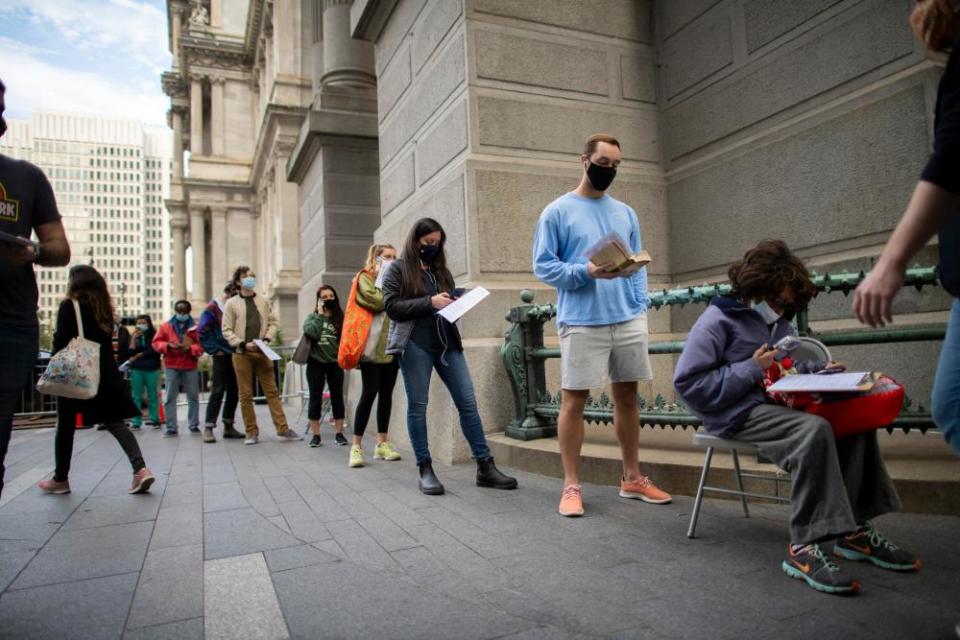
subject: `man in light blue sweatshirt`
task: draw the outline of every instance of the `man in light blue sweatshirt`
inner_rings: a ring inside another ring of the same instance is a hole
[[[657,504],[668,504],[672,497],[659,489],[640,471],[638,459],[639,440],[638,381],[653,379],[648,354],[648,330],[646,312],[649,305],[646,268],[613,272],[608,264],[596,265],[588,259],[585,251],[609,233],[616,232],[635,254],[641,250],[640,228],[634,209],[604,193],[615,176],[622,157],[618,140],[607,134],[596,134],[587,139],[580,160],[584,170],[578,187],[549,204],[540,216],[533,246],[533,270],[539,279],[557,289],[563,396],[558,431],[565,480],[558,513],[571,518],[584,515],[579,480],[579,463],[584,434],[584,408],[590,390],[604,386],[609,379],[614,405],[614,427],[621,446],[623,469],[619,496]]]

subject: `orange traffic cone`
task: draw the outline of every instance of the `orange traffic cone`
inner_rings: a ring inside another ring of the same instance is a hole
[[[75,418],[75,428],[77,429],[81,429],[84,427],[82,414],[80,413],[76,413]]]

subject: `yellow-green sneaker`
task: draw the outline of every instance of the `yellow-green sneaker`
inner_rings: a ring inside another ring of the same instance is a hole
[[[361,447],[354,445],[350,449],[349,464],[350,468],[360,467],[364,466],[363,455]]]
[[[374,455],[374,459],[392,461],[396,461],[401,460],[401,455],[393,449],[389,441],[384,441],[376,446]]]

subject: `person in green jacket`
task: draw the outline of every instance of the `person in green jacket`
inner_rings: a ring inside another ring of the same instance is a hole
[[[374,459],[393,461],[402,459],[400,454],[394,450],[388,439],[388,430],[392,409],[392,397],[399,371],[399,364],[393,356],[386,353],[390,322],[384,310],[383,293],[377,285],[382,271],[388,269],[397,256],[397,250],[390,244],[375,244],[370,247],[364,269],[358,275],[356,301],[357,305],[373,313],[370,330],[359,365],[362,381],[362,389],[353,424],[354,436],[349,458],[349,467],[363,467],[362,439],[375,401],[377,406],[378,443],[374,452]]]
[[[344,373],[338,364],[339,339],[342,331],[344,315],[335,289],[328,285],[321,285],[316,292],[316,310],[306,318],[303,327],[303,333],[312,340],[310,356],[307,365],[307,380],[309,391],[308,416],[313,437],[309,444],[312,448],[321,446],[320,421],[322,413],[323,393],[325,385],[329,387],[336,433],[335,440],[338,445],[345,446],[348,442],[343,434],[345,410],[343,389],[344,381]]]

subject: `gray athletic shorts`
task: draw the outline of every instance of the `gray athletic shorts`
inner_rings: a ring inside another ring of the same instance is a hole
[[[648,353],[649,336],[647,316],[643,314],[632,320],[617,324],[596,326],[564,326],[560,331],[562,389],[571,390],[589,390],[603,387],[608,379],[612,383],[651,380],[653,376]]]

